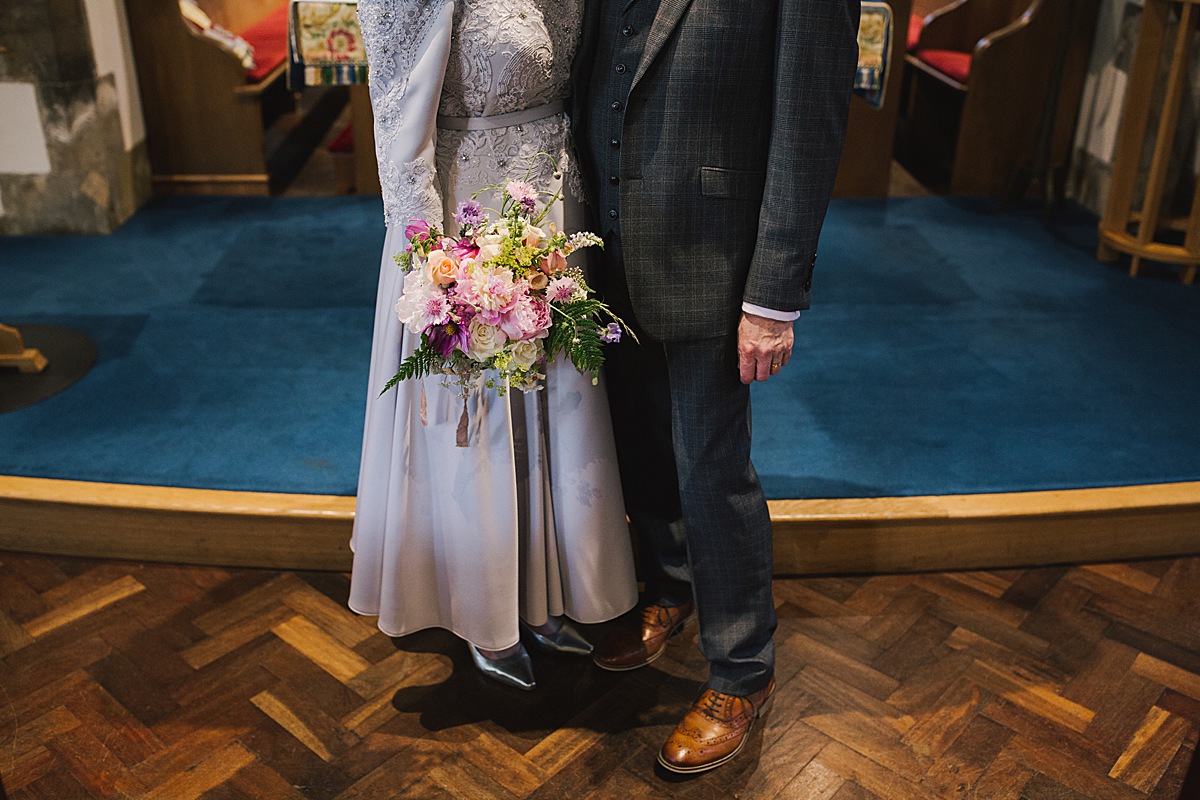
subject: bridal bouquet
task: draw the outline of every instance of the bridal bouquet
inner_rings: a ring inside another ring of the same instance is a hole
[[[588,232],[569,234],[543,224],[551,206],[562,194],[538,191],[526,181],[510,181],[506,186],[487,186],[460,204],[453,218],[458,227],[456,236],[439,230],[423,220],[411,220],[405,231],[408,246],[395,260],[407,273],[395,310],[401,322],[421,336],[421,342],[384,388],[385,392],[400,381],[439,374],[465,399],[472,387],[481,384],[503,395],[510,386],[527,392],[541,387],[543,365],[562,353],[582,372],[596,374],[603,361],[601,345],[619,340],[625,325],[591,291],[580,268],[568,265],[567,258],[578,249],[602,244],[600,237]],[[475,197],[492,189],[500,195],[502,205],[494,222]]]

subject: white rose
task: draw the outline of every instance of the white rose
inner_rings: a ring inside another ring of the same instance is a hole
[[[521,367],[526,368],[530,367],[534,364],[541,358],[543,351],[541,340],[525,340],[517,343],[512,349],[513,359],[514,363]]]
[[[468,356],[473,359],[483,361],[496,354],[507,343],[507,335],[497,327],[488,325],[474,318],[469,325],[469,341]]]
[[[505,237],[498,234],[488,234],[478,238],[477,243],[480,249],[480,252],[478,257],[480,262],[487,262],[497,257],[501,251],[501,245]]]

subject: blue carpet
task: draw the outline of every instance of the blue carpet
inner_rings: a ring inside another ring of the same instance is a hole
[[[1049,227],[1028,213],[997,215],[988,201],[947,198],[834,201],[822,240],[813,307],[797,324],[797,353],[780,378],[754,389],[755,460],[769,497],[849,497],[1006,491],[1200,480],[1200,435],[1195,408],[1200,391],[1200,287],[1181,286],[1165,273],[1136,280],[1094,260],[1095,220],[1079,211]],[[181,198],[156,200],[109,238],[0,238],[0,321],[62,324],[88,333],[98,343],[99,363],[79,384],[41,404],[0,416],[0,474],[207,488],[334,494],[354,493],[382,226],[378,198]]]

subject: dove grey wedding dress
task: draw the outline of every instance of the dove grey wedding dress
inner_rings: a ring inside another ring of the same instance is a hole
[[[448,629],[477,647],[498,652],[519,642],[519,619],[536,626],[560,615],[588,623],[612,619],[637,601],[633,564],[604,390],[562,359],[548,366],[544,390],[535,393],[478,391],[469,395],[469,446],[455,447],[462,402],[436,378],[404,382],[380,396],[380,390],[420,339],[402,328],[393,310],[404,277],[392,258],[405,247],[404,230],[411,218],[454,226],[452,212],[479,187],[524,177],[539,151],[554,155],[562,169],[558,176],[545,158],[537,162],[530,180],[539,188],[564,188],[565,199],[547,219],[570,231],[581,229],[577,173],[571,157],[569,123],[561,110],[569,91],[571,61],[580,36],[583,0],[360,0],[359,15],[370,66],[371,93],[386,224],[370,371],[364,440],[352,545],[354,552],[350,607],[361,614],[377,615],[380,629],[393,636],[433,627]]]

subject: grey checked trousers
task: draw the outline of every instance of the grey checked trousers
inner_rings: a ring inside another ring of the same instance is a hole
[[[764,687],[773,673],[776,618],[771,589],[772,563],[772,530],[765,498],[750,458],[751,427],[749,387],[739,383],[735,331],[711,338],[669,342],[652,341],[639,326],[629,298],[619,235],[607,236],[597,288],[613,310],[633,328],[642,342],[636,344],[629,336],[606,348],[605,370],[627,511],[637,535],[649,602],[676,605],[694,598],[699,618],[701,651],[710,664],[708,688],[742,697]]]

